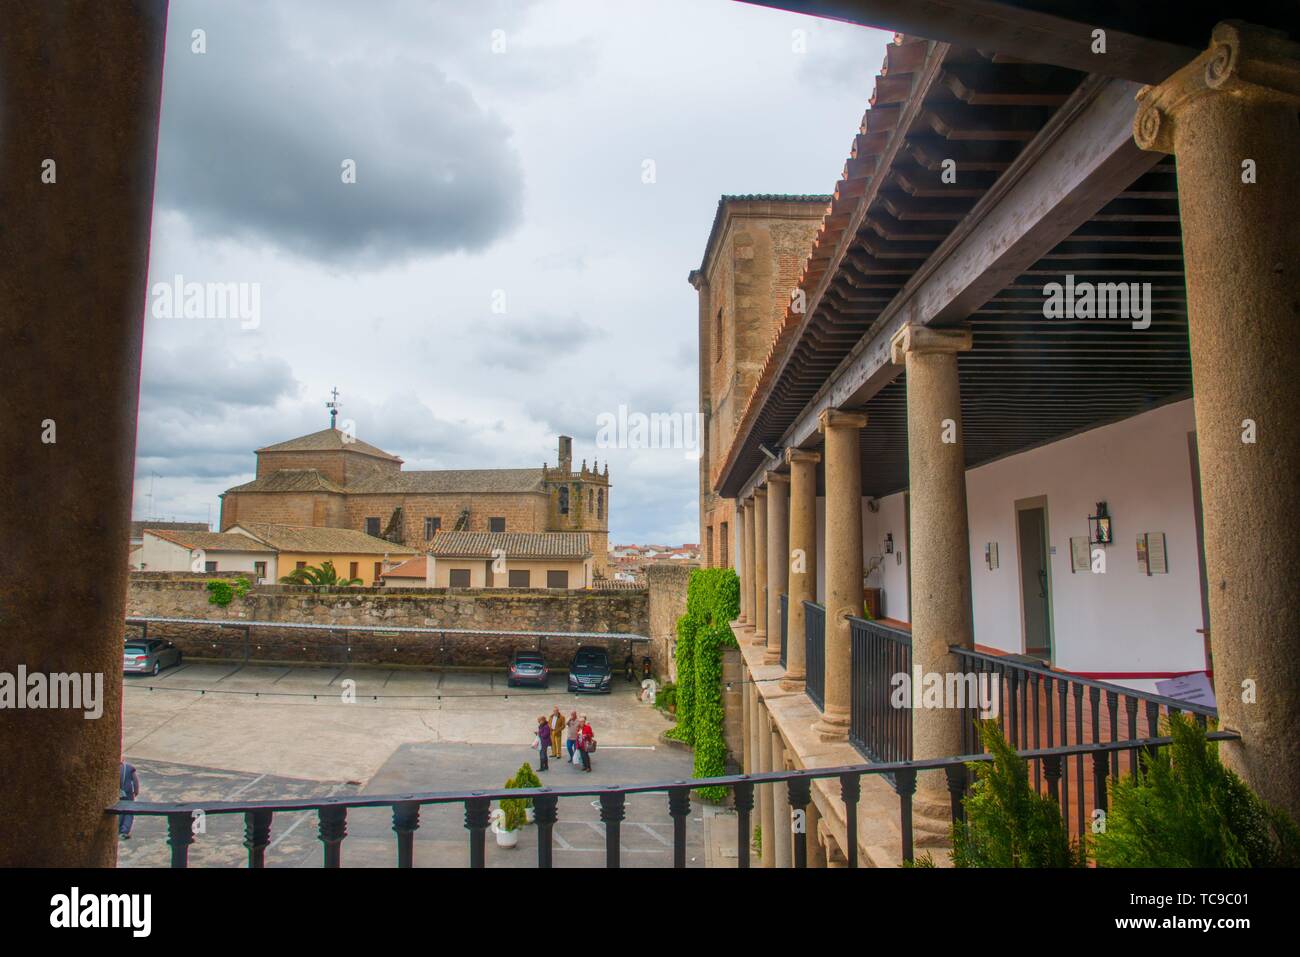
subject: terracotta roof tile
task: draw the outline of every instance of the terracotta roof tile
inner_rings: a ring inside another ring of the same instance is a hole
[[[351,451],[401,463],[400,458],[354,437],[338,429],[329,428],[323,430],[258,449],[255,452],[320,451]]]
[[[247,535],[226,532],[216,533],[207,531],[158,529],[147,526],[144,531],[159,538],[188,549],[201,549],[206,552],[240,551],[273,553],[275,549]]]
[[[503,549],[507,560],[513,558],[565,559],[578,560],[592,556],[589,534],[572,532],[503,533],[442,531],[435,535],[427,551],[435,557],[456,558],[494,558]]]
[[[332,553],[412,555],[416,553],[415,549],[371,536],[357,530],[343,528],[298,526],[248,522],[239,522],[233,527],[247,533],[281,552],[294,552],[318,554]]]

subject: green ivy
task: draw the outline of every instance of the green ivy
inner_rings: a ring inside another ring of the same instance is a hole
[[[724,711],[722,695],[722,649],[737,646],[729,624],[739,614],[739,580],[734,570],[727,568],[693,569],[688,584],[686,612],[677,623],[678,642],[675,650],[677,723],[666,735],[694,747],[694,776],[698,778],[720,776],[725,773],[726,747],[724,733]],[[725,787],[706,787],[699,790],[701,798],[721,801],[728,793]]]
[[[214,579],[207,582],[206,589],[209,593],[208,602],[222,607],[228,606],[235,597],[243,598],[247,593],[250,587],[249,581],[242,576],[232,580],[224,579]]]

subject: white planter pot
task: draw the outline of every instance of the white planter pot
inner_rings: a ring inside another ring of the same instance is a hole
[[[508,831],[504,830],[494,830],[498,846],[504,848],[513,848],[517,846],[519,838],[519,830]]]
[[[526,819],[526,823],[531,824],[535,823],[535,808],[530,806],[525,808]]]

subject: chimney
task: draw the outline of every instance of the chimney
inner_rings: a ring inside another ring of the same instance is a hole
[[[558,467],[560,471],[567,473],[572,472],[572,437],[563,435],[558,436]]]

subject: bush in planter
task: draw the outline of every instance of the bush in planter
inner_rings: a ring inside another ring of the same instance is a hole
[[[521,829],[527,822],[527,809],[533,805],[532,798],[509,798],[500,800],[500,807],[504,814],[503,828],[508,831]],[[505,788],[512,789],[541,787],[541,783],[528,763],[524,763],[514,777],[506,781]]]
[[[1221,765],[1216,746],[1194,720],[1171,714],[1167,730],[1174,743],[1153,755],[1142,754],[1140,774],[1119,779],[1113,786],[1104,829],[1093,839],[1094,855],[1099,865],[1110,867],[1293,867],[1300,863],[1300,828],[1283,812],[1268,806],[1233,772]]]
[[[529,763],[525,762],[519,769],[514,777],[505,785],[510,788],[541,788],[543,784]],[[533,808],[533,800],[529,798],[520,799],[524,808]]]
[[[964,801],[965,820],[952,826],[952,861],[956,867],[1003,867],[1024,868],[1081,867],[1086,865],[1086,851],[1071,840],[1056,801],[1034,790],[1030,785],[1027,761],[1016,754],[994,720],[979,722],[980,738],[993,760],[972,765],[976,780]]]
[[[677,707],[677,686],[672,682],[668,682],[662,687],[656,690],[655,701],[655,706],[670,714],[675,714]]]

